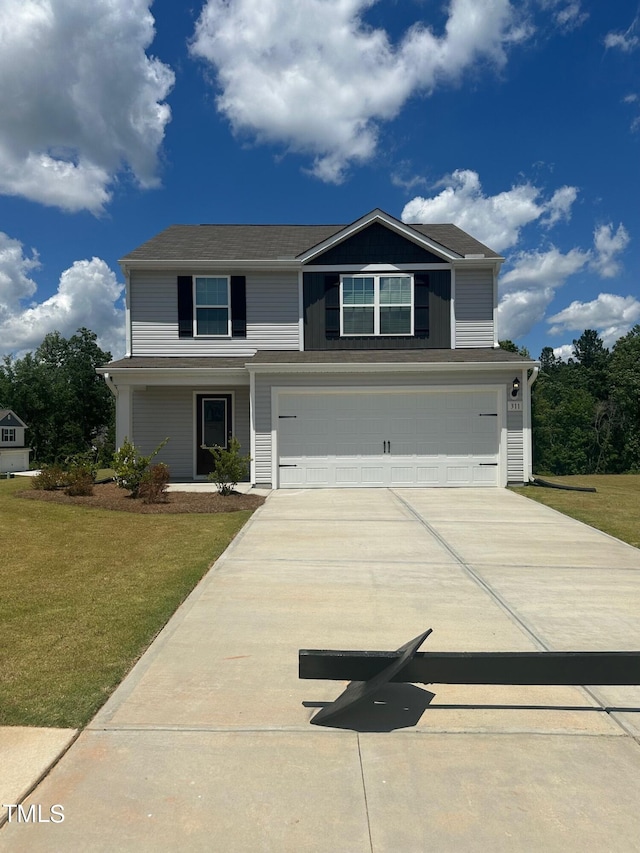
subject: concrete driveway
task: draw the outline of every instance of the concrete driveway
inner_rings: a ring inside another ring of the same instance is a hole
[[[0,832],[1,851],[293,851],[408,853],[424,851],[640,851],[640,688],[432,686],[393,685],[340,729],[308,725],[317,708],[337,697],[344,683],[297,680],[298,648],[393,649],[432,626],[424,650],[640,649],[640,551],[517,495],[503,490],[328,490],[273,493],[85,731],[24,805],[39,804],[45,817],[54,803],[64,806],[64,823],[8,823]]]

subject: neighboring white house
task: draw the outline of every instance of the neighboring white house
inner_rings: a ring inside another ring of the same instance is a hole
[[[27,471],[29,467],[29,458],[30,448],[25,446],[25,435],[26,425],[13,411],[6,409],[0,409],[0,473],[9,473]]]
[[[225,446],[234,434],[251,458],[251,483],[279,488],[321,487],[444,486],[499,487],[528,480],[531,472],[530,387],[537,373],[537,362],[497,347],[497,277],[503,258],[452,224],[406,224],[377,209],[348,225],[173,225],[120,260],[126,278],[127,356],[99,369],[117,398],[116,430],[118,446],[127,437],[147,453],[169,436],[161,455],[175,479],[200,479],[210,470],[212,445]]]

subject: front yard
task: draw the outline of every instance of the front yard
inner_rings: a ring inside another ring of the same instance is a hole
[[[640,475],[580,475],[560,477],[552,476],[542,478],[548,481],[564,485],[596,487],[596,493],[568,491],[531,486],[512,489],[518,493],[529,497],[618,538],[636,547],[640,547]]]
[[[16,498],[13,493],[29,487],[23,478],[0,482],[0,725],[82,727],[93,716],[179,605],[250,517],[252,511],[168,514],[137,514]]]

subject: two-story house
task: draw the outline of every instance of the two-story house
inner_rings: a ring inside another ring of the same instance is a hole
[[[25,433],[27,426],[12,410],[0,408],[0,474],[7,474],[28,471],[30,448],[25,445]]]
[[[211,468],[210,446],[225,446],[234,434],[251,457],[251,483],[276,487],[499,486],[528,480],[531,470],[530,388],[538,370],[535,362],[497,347],[497,279],[502,257],[451,224],[406,224],[377,209],[349,225],[173,225],[124,257],[121,262],[126,279],[127,355],[99,369],[117,398],[117,443],[127,437],[146,453],[169,436],[160,458],[169,464],[173,479],[203,479]]]

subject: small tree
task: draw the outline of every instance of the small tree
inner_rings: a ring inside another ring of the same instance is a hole
[[[119,487],[129,490],[133,498],[137,498],[151,461],[169,441],[168,437],[156,447],[152,453],[146,456],[141,454],[139,450],[127,438],[113,456],[112,466],[115,472],[116,483]]]
[[[250,459],[249,455],[244,456],[240,455],[240,443],[236,437],[232,437],[228,449],[217,447],[209,448],[214,460],[213,471],[208,475],[208,479],[216,484],[219,494],[225,496],[230,495],[234,490],[237,483],[248,477]]]

